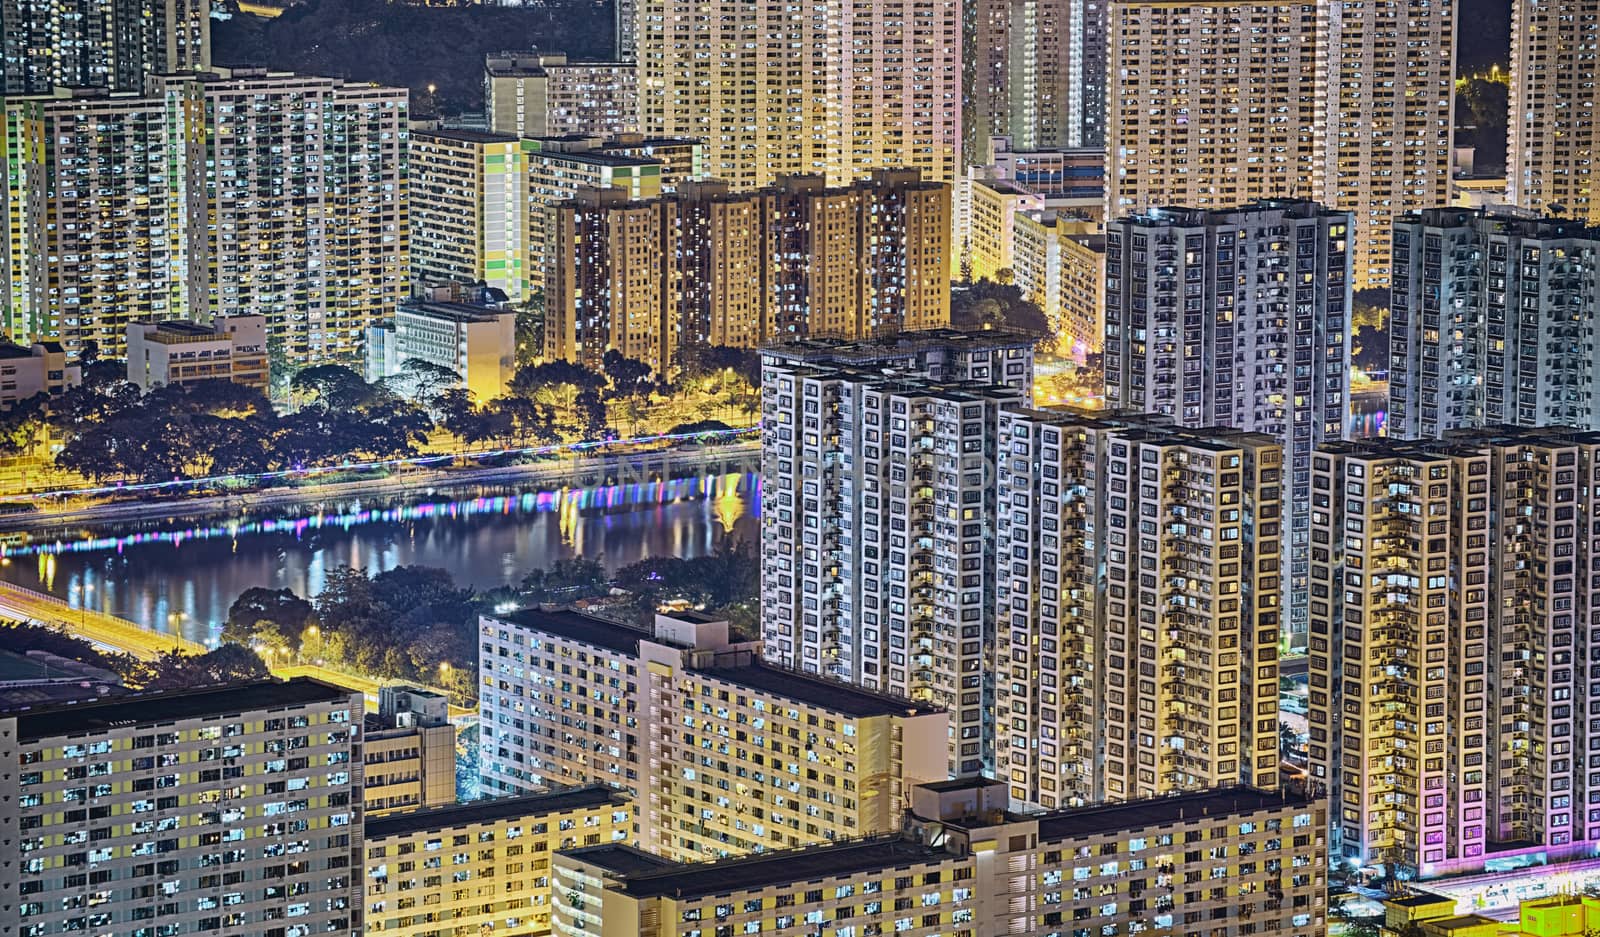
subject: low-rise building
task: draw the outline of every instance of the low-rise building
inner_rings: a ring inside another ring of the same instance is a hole
[[[399,306],[393,319],[368,328],[366,346],[366,378],[370,381],[399,378],[403,384],[412,374],[408,362],[415,360],[453,372],[459,379],[455,386],[467,388],[481,404],[503,395],[516,369],[515,311],[503,303],[418,299]]]
[[[1462,903],[1454,896],[1421,891],[1413,892],[1384,900],[1384,921],[1380,932],[1383,937],[1589,937],[1600,932],[1600,897],[1587,894],[1559,894],[1522,900],[1515,916],[1510,922],[1478,913],[1459,913]]]
[[[183,320],[132,322],[127,327],[127,380],[146,392],[158,385],[184,384],[207,380],[227,380],[265,392],[268,388],[269,374],[265,317],[258,315],[217,317],[210,325]]]
[[[360,693],[305,679],[178,691],[32,710],[0,717],[0,870],[0,934],[84,934],[361,935],[362,882],[358,870],[362,849]]]
[[[589,786],[398,813],[369,820],[365,830],[366,932],[391,937],[443,937],[460,934],[540,935],[550,933],[550,858],[560,849],[592,847],[628,838],[633,818],[626,797],[605,786]]]
[[[77,364],[68,365],[66,352],[58,342],[37,342],[27,346],[0,341],[0,410],[7,410],[19,403],[40,394],[54,395],[80,383],[81,369]]]
[[[364,777],[364,800],[367,816],[377,816],[401,810],[448,805],[456,801],[455,729],[449,719],[448,699],[440,694],[410,686],[388,686],[380,688],[378,712],[365,716]]]
[[[670,858],[701,859],[791,847],[895,829],[913,784],[945,776],[948,716],[934,707],[770,666],[759,661],[761,643],[735,639],[728,622],[690,613],[658,616],[649,630],[567,611],[526,610],[481,619],[480,671],[481,770],[486,791],[527,791],[551,784],[605,783],[630,793],[637,803],[639,844]]]
[[[888,835],[714,863],[672,864],[621,844],[560,852],[553,863],[554,889],[568,898],[554,906],[553,930],[569,937],[617,937],[645,933],[693,937],[715,934],[836,934],[965,937],[1178,934],[1226,937],[1254,934],[1318,937],[1326,932],[1324,802],[1241,787],[1041,814],[1010,813],[1004,782],[963,779],[917,786],[902,830]]]

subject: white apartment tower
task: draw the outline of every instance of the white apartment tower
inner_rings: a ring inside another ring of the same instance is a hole
[[[1026,400],[1031,392],[1031,341],[1011,334],[932,332],[879,343],[800,343],[768,349],[763,356],[763,537],[762,618],[767,657],[788,666],[938,705],[951,711],[950,772],[971,773],[993,769],[993,729],[995,425],[999,406]]]
[[[1397,214],[1448,204],[1452,139],[1455,7],[1454,2],[1350,4],[1330,0],[1308,3],[1209,1],[1197,4],[1120,0],[1111,5],[1107,201],[1108,217],[1168,205],[1224,209],[1262,198],[1311,198],[1351,214],[1353,287],[1360,289],[1388,286],[1390,224]]]
[[[163,693],[0,715],[0,755],[8,769],[0,779],[0,825],[8,831],[0,853],[0,932],[11,934],[110,933],[261,935],[362,934],[362,698],[359,693],[304,679]]]
[[[1589,350],[1600,338],[1595,321],[1600,312],[1600,230],[1575,222],[1512,214],[1442,208],[1406,215],[1395,224],[1390,351],[1390,426],[1408,438],[1432,438],[1454,429],[1501,424],[1600,428],[1600,364]]]
[[[1556,0],[1552,2],[1514,0],[1512,14],[1507,171],[1507,199],[1513,205],[1552,217],[1570,218],[1595,226],[1600,225],[1600,193],[1596,192],[1597,131],[1594,116],[1600,109],[1600,58],[1595,47],[1596,23],[1600,16],[1600,5],[1593,0]]]
[[[1269,435],[1283,443],[1291,527],[1283,542],[1290,616],[1286,631],[1294,644],[1302,643],[1306,625],[1305,586],[1311,449],[1318,443],[1342,438],[1349,393],[1350,216],[1306,201],[1263,202],[1235,210],[1156,210],[1108,224],[1106,258],[1105,406],[1166,416],[1183,426],[1226,426]]]
[[[1280,629],[1283,462],[1281,444],[1267,436],[1224,429],[1179,430],[1159,419],[1007,406],[999,416],[997,716],[997,777],[1017,800],[1054,808],[1245,784],[1274,789],[1278,783],[1277,657]]]
[[[769,186],[781,176],[821,173],[831,185],[844,185],[879,168],[916,168],[930,181],[952,182],[957,178],[961,133],[962,4],[957,0],[812,0],[800,4],[744,3],[719,7],[713,15],[689,0],[643,0],[635,5],[641,128],[645,134],[704,140],[706,175],[742,189]]]
[[[1331,855],[1353,864],[1426,877],[1480,871],[1492,860],[1542,853],[1550,862],[1587,854],[1600,830],[1600,774],[1583,753],[1586,721],[1600,689],[1584,648],[1594,642],[1595,597],[1588,572],[1600,556],[1600,538],[1588,522],[1600,509],[1594,495],[1600,478],[1600,436],[1585,432],[1528,429],[1461,432],[1437,441],[1337,443],[1318,449],[1314,464],[1310,669],[1311,779],[1330,793]]]

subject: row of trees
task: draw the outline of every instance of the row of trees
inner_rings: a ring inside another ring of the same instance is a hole
[[[53,399],[37,396],[0,415],[0,454],[35,454],[50,432],[64,441],[56,465],[97,480],[114,479],[137,482],[266,472],[415,456],[438,427],[468,446],[492,442],[508,448],[551,444],[566,440],[606,438],[637,431],[640,420],[654,408],[671,412],[674,396],[685,386],[752,414],[759,409],[759,359],[753,351],[707,347],[690,356],[676,386],[654,377],[647,366],[612,351],[598,372],[561,361],[520,366],[506,395],[486,403],[475,401],[452,370],[412,359],[393,380],[370,383],[348,367],[330,364],[301,369],[289,383],[289,406],[278,410],[261,392],[222,380],[158,387],[145,394],[124,379],[121,361],[89,361],[82,384]]]
[[[225,644],[205,654],[193,655],[170,651],[149,662],[129,655],[104,651],[89,642],[53,628],[32,623],[4,622],[0,624],[0,645],[16,652],[41,651],[101,668],[117,675],[129,687],[142,690],[169,690],[192,689],[264,679],[271,676],[267,666],[252,649],[234,644]]]
[[[517,585],[480,592],[458,586],[446,570],[416,566],[401,567],[373,575],[346,566],[330,572],[321,593],[310,600],[287,589],[251,588],[231,605],[222,638],[254,650],[269,661],[316,661],[375,677],[426,683],[452,691],[461,702],[471,701],[476,691],[476,636],[478,615],[509,605],[565,604],[611,595],[615,588],[629,593],[614,609],[633,616],[641,625],[649,622],[658,606],[680,601],[727,616],[736,626],[755,631],[760,573],[756,551],[743,543],[694,560],[659,556],[632,564],[610,575],[598,559],[572,558],[529,573]]]

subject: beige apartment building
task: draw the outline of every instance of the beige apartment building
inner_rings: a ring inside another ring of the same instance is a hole
[[[158,385],[185,384],[208,380],[226,380],[267,393],[269,384],[267,351],[266,318],[259,315],[218,317],[208,325],[186,320],[140,321],[128,324],[126,342],[127,380],[146,393]]]
[[[669,196],[649,201],[629,200],[618,190],[588,190],[551,210],[553,252],[546,258],[545,357],[597,366],[607,350],[617,349],[665,374],[676,367],[682,347],[699,342],[757,348],[761,343],[816,334],[852,338],[948,325],[949,186],[923,181],[915,171],[884,172],[845,188],[826,188],[820,176],[785,178],[777,187],[737,193],[722,183],[685,183]]]
[[[1388,286],[1390,274],[1390,224],[1399,214],[1449,203],[1453,114],[1455,5],[1447,0],[1414,9],[1390,5],[1285,4],[1277,1],[1180,3],[1165,0],[1118,0],[1111,5],[1107,218],[1159,208],[1232,208],[1260,199],[1314,199],[1352,216],[1352,282],[1355,290]]]
[[[1177,934],[1234,937],[1257,934],[1316,937],[1327,933],[1325,802],[1240,787],[1110,805],[1031,814],[1008,812],[1004,783],[960,778],[916,787],[902,831],[886,836],[708,864],[675,864],[620,844],[564,851],[553,860],[555,888],[569,898],[555,905],[554,931],[572,937],[627,937],[648,932],[673,937],[719,934],[813,935],[818,933],[926,937],[1068,937],[1075,934]]]
[[[951,182],[957,178],[961,136],[961,66],[962,6],[954,0],[818,0],[798,7],[766,2],[719,7],[714,16],[687,0],[644,0],[634,4],[641,128],[647,134],[704,140],[707,175],[742,190],[767,187],[786,175],[819,174],[832,186],[843,186],[880,168],[916,168],[930,181]]]
[[[365,832],[365,885],[366,933],[395,937],[453,937],[460,934],[542,935],[551,933],[551,910],[556,898],[551,889],[551,861],[559,849],[594,848],[631,837],[632,812],[625,797],[607,787],[591,786],[412,810],[369,820]]]
[[[210,68],[210,6],[197,0],[97,0],[87,3],[47,0],[42,3],[9,3],[0,17],[0,50],[4,54],[0,73],[0,97],[52,93],[57,87],[106,88],[123,91],[139,91],[146,76]]]
[[[636,802],[637,842],[664,856],[688,861],[780,849],[891,830],[897,825],[913,783],[944,777],[948,717],[937,708],[762,664],[760,642],[737,640],[727,623],[691,613],[658,616],[650,631],[568,611],[526,611],[481,619],[480,690],[481,761],[484,788],[499,792],[531,791],[545,785],[603,783],[628,793]]]
[[[0,826],[9,831],[0,858],[9,870],[0,881],[0,933],[209,933],[247,937],[269,934],[362,934],[361,694],[303,678],[194,691],[165,692],[0,715],[0,757],[8,767],[0,779]]]
[[[40,394],[56,395],[78,384],[81,379],[81,368],[76,364],[68,365],[66,353],[58,343],[34,343],[29,347],[0,341],[0,411],[7,410],[19,403]]]
[[[1024,298],[1038,305],[1051,326],[1056,352],[1082,362],[1087,355],[1100,353],[1105,337],[1105,313],[1106,236],[1096,233],[1100,225],[1067,217],[1047,209],[1016,212],[1013,222],[1012,279]]]
[[[1501,428],[1455,433],[1434,441],[1376,441],[1325,445],[1314,455],[1310,675],[1310,773],[1313,782],[1326,787],[1332,804],[1332,855],[1337,862],[1428,877],[1484,870],[1490,864],[1536,855],[1552,862],[1587,854],[1600,826],[1590,800],[1600,794],[1600,776],[1582,754],[1583,725],[1594,695],[1594,670],[1578,651],[1595,610],[1587,582],[1600,542],[1588,519],[1596,515],[1595,481],[1600,478],[1600,437],[1582,430]]]

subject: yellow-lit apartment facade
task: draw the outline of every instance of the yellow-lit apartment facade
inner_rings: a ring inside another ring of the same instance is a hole
[[[1578,742],[1596,688],[1594,669],[1578,652],[1593,621],[1588,572],[1600,551],[1594,492],[1600,476],[1600,436],[1571,429],[1505,429],[1455,432],[1435,441],[1374,441],[1325,445],[1314,456],[1312,492],[1310,695],[1310,775],[1332,799],[1332,855],[1338,862],[1428,876],[1480,871],[1492,860],[1539,854],[1550,861],[1587,854],[1600,830],[1600,816],[1589,806],[1600,785]]]
[[[626,797],[604,786],[588,786],[411,810],[368,820],[364,848],[364,907],[367,933],[396,937],[454,937],[461,934],[548,935],[553,901],[550,864],[556,851],[613,843],[631,837],[632,813]]]
[[[653,629],[640,629],[570,612],[526,611],[481,619],[481,761],[485,788],[499,792],[525,791],[552,784],[606,783],[634,797],[639,844],[665,857],[691,861],[813,844],[895,829],[913,784],[944,777],[948,719],[940,709],[761,664],[760,643],[730,639],[727,623],[692,614],[658,615]]]

